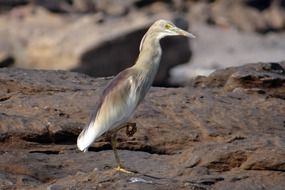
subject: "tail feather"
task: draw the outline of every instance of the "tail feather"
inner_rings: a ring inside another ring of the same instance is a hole
[[[85,152],[86,151],[87,151],[89,146],[94,142],[97,137],[98,133],[95,129],[96,129],[93,125],[93,123],[91,123],[85,128],[84,128],[78,137],[77,142],[77,146],[79,149],[80,150]]]

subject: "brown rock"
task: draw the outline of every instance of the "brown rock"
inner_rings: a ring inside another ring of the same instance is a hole
[[[14,64],[14,60],[13,57],[6,52],[1,52],[0,50],[0,67],[8,67]]]
[[[93,188],[104,189],[278,189],[283,189],[285,180],[284,166],[285,148],[284,142],[285,132],[284,123],[285,119],[284,84],[284,63],[259,63],[218,71],[210,76],[193,80],[190,86],[183,88],[153,88],[130,120],[138,125],[138,131],[132,138],[128,138],[122,130],[118,136],[118,142],[119,153],[127,168],[138,171],[138,173],[130,175],[115,172],[112,168],[115,164],[112,151],[108,139],[104,136],[97,140],[86,154],[78,151],[75,144],[78,133],[88,120],[88,114],[93,108],[103,87],[108,82],[109,78],[93,79],[85,75],[61,71],[41,71],[14,69],[0,69],[0,132],[1,136],[0,151],[0,185],[2,189],[89,189]],[[275,79],[267,83],[262,83],[264,76]],[[242,83],[244,74],[251,76],[246,83]],[[261,88],[265,93],[251,92],[256,88]],[[277,79],[282,81],[277,85],[270,85]]]
[[[238,67],[232,67],[220,70],[214,72],[208,77],[202,77],[197,80],[192,81],[194,85],[199,86],[205,87],[205,86],[213,88],[214,87],[222,87],[226,90],[235,92],[241,91],[245,91],[248,93],[253,93],[266,94],[270,97],[276,97],[284,99],[285,83],[285,63],[284,61],[280,63],[267,63],[249,64],[244,66]]]
[[[263,1],[255,0],[220,0],[213,3],[205,3],[205,1],[199,1],[194,3],[190,1],[187,7],[189,9],[188,13],[189,19],[194,22],[198,20],[210,23],[224,28],[231,27],[235,27],[243,31],[252,32],[259,32],[263,33],[271,31],[283,31],[285,23],[284,6],[284,1],[274,0],[267,0]]]

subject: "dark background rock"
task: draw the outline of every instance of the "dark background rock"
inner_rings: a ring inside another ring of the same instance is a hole
[[[76,150],[76,137],[88,120],[89,114],[93,108],[100,93],[110,78],[104,78],[94,79],[82,74],[62,71],[42,71],[0,68],[0,132],[1,136],[0,149],[0,189],[89,189],[93,188],[104,189],[271,189],[282,190],[285,185],[285,139],[284,63],[259,63],[218,71],[207,77],[199,77],[195,79],[186,88],[152,88],[145,100],[138,108],[131,120],[137,124],[138,132],[131,138],[126,137],[125,132],[121,131],[118,136],[118,142],[119,153],[126,166],[140,172],[131,176],[116,172],[112,169],[115,163],[109,141],[106,137],[102,137],[92,145],[89,152],[85,154]],[[138,183],[132,183],[135,177],[146,181]]]
[[[285,6],[284,0],[221,0],[219,1],[215,1],[212,3],[205,1],[200,1],[196,2],[190,1],[186,1],[192,6],[185,6],[185,9],[189,9],[189,18],[193,21],[197,20],[201,20],[210,24],[223,26],[224,27],[228,27],[233,26],[243,31],[255,31],[261,33],[265,33],[273,31],[280,31],[284,30],[284,26],[285,22],[284,12]]]

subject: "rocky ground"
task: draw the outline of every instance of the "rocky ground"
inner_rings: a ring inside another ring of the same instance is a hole
[[[200,190],[213,189],[226,190],[230,189],[237,190],[248,189],[261,190],[266,189],[283,190],[285,185],[285,62],[279,63],[267,63],[251,64],[241,67],[219,70],[207,77],[199,77],[189,81],[187,86],[183,88],[152,88],[150,92],[135,113],[131,120],[137,124],[138,130],[134,137],[128,138],[122,130],[118,137],[118,142],[119,153],[126,167],[138,173],[132,174],[119,173],[113,170],[115,163],[109,141],[106,137],[102,137],[93,145],[88,153],[79,152],[76,147],[76,137],[88,120],[88,116],[94,106],[103,87],[110,78],[103,78],[95,79],[82,74],[63,71],[42,71],[0,68],[0,155],[0,189],[46,189],[50,190],[71,189],[191,189]]]

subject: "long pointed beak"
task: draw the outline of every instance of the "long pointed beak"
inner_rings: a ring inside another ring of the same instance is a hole
[[[176,27],[175,30],[178,35],[186,36],[187,37],[192,38],[196,38],[196,36],[195,36],[191,33]]]

